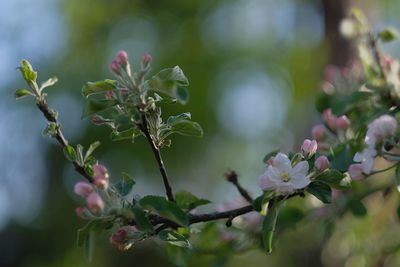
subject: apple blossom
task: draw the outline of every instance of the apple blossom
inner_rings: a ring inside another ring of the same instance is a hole
[[[90,184],[86,182],[79,182],[75,184],[74,188],[74,192],[78,195],[82,197],[87,197],[93,190],[93,186]]]
[[[389,115],[383,115],[378,118],[368,125],[367,137],[372,140],[375,141],[379,142],[383,140],[385,138],[394,135],[397,129],[398,124],[395,118]]]
[[[94,213],[98,213],[104,209],[104,203],[100,195],[96,192],[91,192],[93,193],[90,193],[86,200],[89,210],[93,212]]]
[[[353,164],[349,166],[348,172],[350,176],[353,180],[360,180],[364,178],[365,178],[365,176],[363,172],[363,166],[360,164]]]
[[[128,55],[126,51],[122,50],[118,52],[116,57],[118,64],[122,66],[126,66],[128,62]]]
[[[307,176],[309,168],[308,161],[301,161],[292,168],[291,162],[287,156],[282,153],[278,153],[275,157],[272,165],[269,165],[267,169],[263,175],[259,177],[258,184],[263,191],[276,191],[282,193],[291,193],[297,189],[301,189],[307,186],[311,181]]]
[[[318,170],[322,171],[329,168],[329,161],[327,157],[323,155],[322,155],[318,157],[315,162],[315,166]]]

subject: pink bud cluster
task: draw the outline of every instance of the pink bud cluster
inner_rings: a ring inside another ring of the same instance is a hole
[[[306,157],[311,157],[316,153],[318,146],[317,142],[318,141],[314,140],[305,139],[301,147],[302,154]]]
[[[93,178],[93,185],[86,182],[79,182],[75,184],[74,188],[74,192],[79,196],[86,199],[86,204],[87,208],[80,207],[76,208],[75,212],[76,212],[77,216],[83,218],[87,218],[90,212],[97,214],[101,212],[104,208],[104,202],[101,196],[96,190],[96,188],[103,190],[107,189],[109,181],[108,180],[109,177],[107,169],[103,165],[97,164],[93,166],[94,175]]]
[[[323,112],[322,116],[325,122],[329,127],[330,129],[334,131],[339,130],[346,130],[350,125],[350,121],[346,115],[341,115],[343,116],[338,117],[333,114],[331,109],[327,109]]]
[[[115,59],[113,59],[109,66],[110,71],[117,75],[121,75],[121,71],[124,69],[126,70],[128,66],[128,55],[126,51],[122,50],[118,52]]]

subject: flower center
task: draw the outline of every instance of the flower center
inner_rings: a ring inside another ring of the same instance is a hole
[[[288,182],[291,178],[289,174],[290,173],[284,172],[282,174],[281,172],[280,179],[284,182]]]

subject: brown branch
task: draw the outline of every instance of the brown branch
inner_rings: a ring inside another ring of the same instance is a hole
[[[381,78],[385,81],[386,81],[386,75],[383,68],[381,58],[380,52],[378,47],[377,44],[376,40],[372,34],[371,32],[368,36],[368,42],[372,52],[380,73]]]
[[[234,171],[228,171],[225,175],[227,181],[232,183],[237,189],[243,198],[244,198],[250,203],[254,202],[253,201],[252,197],[250,195],[240,184],[238,180],[238,174]]]
[[[36,103],[37,106],[49,123],[50,122],[54,123],[59,126],[60,125],[60,124],[55,115],[53,112],[51,112],[46,101],[43,99]],[[62,148],[66,147],[68,145],[68,141],[67,140],[64,136],[60,128],[61,127],[56,128],[56,132],[53,136],[58,142]],[[93,182],[93,177],[88,174],[85,170],[84,167],[80,166],[78,162],[76,161],[72,161],[75,170],[90,182]]]
[[[142,122],[139,126],[141,130],[144,134],[153,152],[155,158],[159,167],[160,172],[162,177],[165,189],[166,194],[168,199],[169,200],[173,202],[175,201],[171,186],[170,185],[169,180],[164,163],[162,159],[160,150],[158,146],[155,143],[153,139],[150,134],[145,115],[143,113],[142,118]]]

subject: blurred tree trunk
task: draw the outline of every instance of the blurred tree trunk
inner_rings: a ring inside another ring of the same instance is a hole
[[[342,19],[349,15],[352,0],[322,0],[322,6],[324,15],[325,27],[325,36],[330,53],[329,58],[329,63],[341,67],[343,67],[349,64],[356,56],[355,47],[351,40],[345,39],[340,33],[340,23]]]

